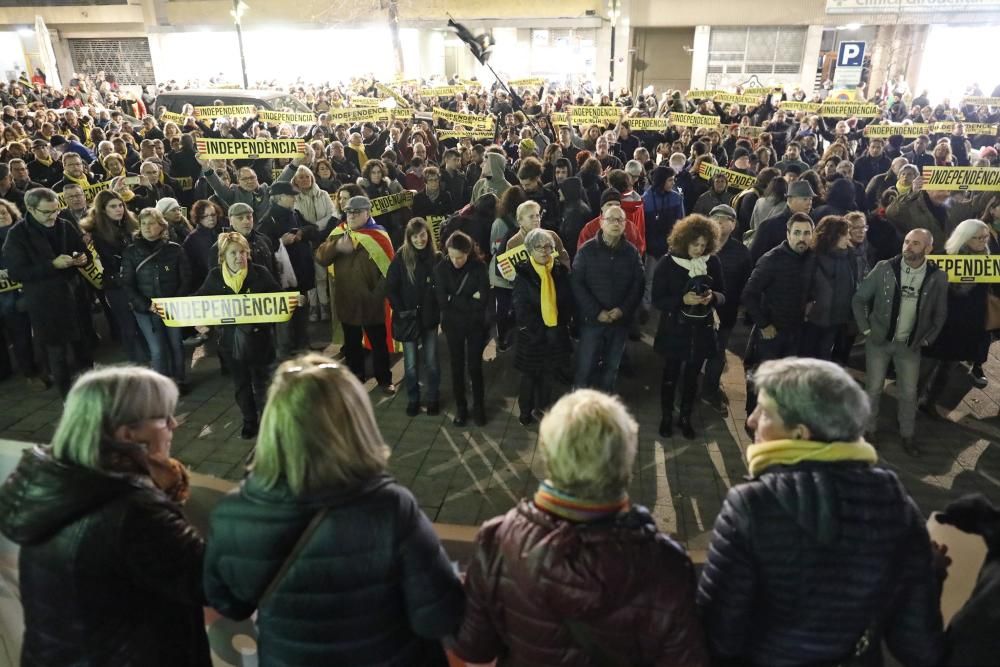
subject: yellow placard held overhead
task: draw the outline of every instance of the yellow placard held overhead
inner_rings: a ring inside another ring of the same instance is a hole
[[[783,91],[783,87],[779,85],[768,87],[749,87],[743,89],[743,94],[746,95],[763,96],[773,94],[781,94]]]
[[[1000,255],[931,255],[927,257],[948,275],[948,282],[955,283],[1000,283]]]
[[[182,114],[176,113],[166,110],[161,113],[160,118],[161,122],[172,122],[180,126],[186,122],[187,117]]]
[[[669,114],[669,120],[672,125],[681,126],[699,126],[716,127],[720,124],[720,120],[718,116],[672,112]]]
[[[448,86],[432,87],[418,90],[422,97],[445,97],[452,96],[464,93],[466,87],[458,85],[453,86]]]
[[[873,138],[878,137],[883,138],[893,136],[914,137],[930,134],[934,128],[929,124],[868,124],[863,131],[864,136]]]
[[[253,105],[222,105],[220,106],[202,106],[194,107],[194,114],[196,118],[200,119],[226,117],[248,117],[257,115],[257,108]]]
[[[375,198],[371,200],[371,215],[374,217],[412,206],[414,195],[414,191],[406,190],[401,192],[393,194]]]
[[[496,260],[497,269],[503,278],[509,281],[513,281],[516,276],[516,266],[528,262],[529,258],[529,254],[525,246],[522,244],[496,256]]]
[[[788,100],[784,100],[779,103],[779,108],[786,111],[801,111],[809,113],[814,113],[820,110],[823,105],[821,103],[803,102]]]
[[[464,129],[459,128],[452,130],[436,130],[437,138],[442,141],[448,139],[457,139],[468,138],[476,140],[491,139],[494,137],[494,130],[486,128]]]
[[[22,284],[18,282],[13,281],[8,278],[0,277],[0,293],[2,293],[17,290],[22,288]]]
[[[460,124],[471,128],[494,127],[494,121],[492,116],[485,116],[474,114],[448,111],[439,107],[432,107],[432,114],[434,120],[443,119],[454,124]]]
[[[690,90],[686,92],[684,96],[689,100],[702,99],[710,99],[719,94],[722,94],[726,91],[711,89],[706,90]]]
[[[356,96],[351,98],[350,102],[353,107],[366,108],[378,107],[381,102],[387,98],[372,98],[360,96]]]
[[[301,139],[219,139],[204,138],[196,140],[197,151],[203,159],[256,159],[279,158],[294,158],[305,157],[305,142]]]
[[[977,191],[1000,191],[1000,167],[935,167],[923,167],[922,177],[924,190]]]
[[[998,131],[998,124],[965,122],[962,122],[966,135],[981,135],[996,136]],[[954,132],[957,122],[953,121],[941,121],[933,124],[933,131],[937,133],[950,133]]]
[[[508,86],[519,87],[534,87],[544,85],[544,79],[537,77],[531,78],[512,79],[508,81]]]
[[[1000,97],[969,96],[962,99],[962,105],[984,106],[1000,107]]]
[[[877,117],[881,116],[881,108],[876,104],[855,102],[835,103],[825,103],[820,106],[819,112],[822,117],[834,118],[861,117]]]
[[[187,191],[193,189],[194,180],[193,177],[187,176],[183,176],[179,177],[174,177],[174,179],[178,184],[182,190]]]
[[[553,112],[550,116],[551,123],[556,127],[561,126],[569,126],[569,112]]]
[[[376,90],[384,97],[392,97],[395,101],[398,107],[403,108],[409,108],[410,106],[408,101],[394,90],[381,84],[376,84]]]
[[[759,137],[762,133],[766,132],[766,128],[757,126],[741,126],[738,127],[738,136],[753,138]]]
[[[665,131],[668,125],[668,121],[664,116],[659,118],[629,118],[625,120],[629,125],[630,129],[634,131]]]
[[[310,113],[289,112],[283,111],[260,110],[257,115],[260,121],[264,122],[275,123],[310,124],[315,123],[316,119],[315,115]]]
[[[392,114],[391,110],[375,107],[370,107],[366,108],[353,108],[331,109],[327,114],[329,121],[335,124],[352,124],[368,122],[388,122]]]
[[[761,102],[761,96],[757,95],[747,94],[742,95],[729,93],[722,93],[713,97],[718,103],[724,103],[741,105],[758,106]]]
[[[575,124],[579,124],[579,121],[602,122],[616,122],[622,114],[622,108],[614,106],[573,106],[569,108],[569,113]]]
[[[179,297],[171,298],[155,298],[152,300],[166,327],[208,326],[286,322],[291,318],[299,297],[298,292],[280,292],[274,293]]]
[[[702,162],[699,172],[699,176],[706,180],[710,180],[718,174],[724,174],[728,179],[730,188],[740,189],[741,190],[753,187],[756,182],[755,176],[716,166],[706,162]]]

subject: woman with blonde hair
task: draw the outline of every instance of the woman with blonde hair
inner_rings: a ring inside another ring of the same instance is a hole
[[[146,208],[139,212],[139,233],[132,244],[124,250],[122,260],[121,283],[128,297],[136,320],[149,348],[153,369],[174,380],[182,392],[187,390],[185,356],[181,328],[165,326],[151,299],[185,296],[191,291],[191,271],[188,259],[180,245],[170,240],[168,223],[156,208]]]
[[[21,665],[127,665],[211,667],[202,607],[203,540],[183,516],[180,505],[188,496],[187,472],[170,454],[178,392],[172,381],[150,370],[130,365],[88,371],[71,388],[51,445],[26,448],[19,465],[0,490],[0,532],[20,546],[19,563],[21,598],[25,621]]]
[[[269,378],[269,366],[274,359],[275,351],[273,325],[265,323],[228,325],[223,327],[218,347],[234,383],[236,401],[242,413],[243,422],[241,436],[246,439],[253,439],[257,434],[260,414],[263,409]],[[250,262],[250,245],[240,232],[224,232],[218,238],[218,265],[210,271],[204,282],[195,294],[199,296],[280,292],[281,288],[265,267]]]
[[[445,664],[439,641],[457,631],[463,608],[461,585],[431,525],[411,493],[386,473],[389,451],[379,431],[366,390],[349,369],[319,354],[309,354],[284,362],[277,371],[268,395],[254,462],[238,493],[228,495],[213,510],[205,567],[205,592],[210,604],[228,618],[245,619],[257,609],[258,653],[261,664],[390,665],[420,666]]]
[[[638,424],[618,398],[585,388],[559,398],[539,425],[538,447],[544,461],[545,476],[532,498],[481,526],[465,580],[467,600],[464,618],[453,651],[467,662],[480,664],[499,659],[499,665],[666,665],[707,667],[708,661],[701,625],[695,607],[695,579],[692,563],[681,547],[659,530],[647,509],[631,503],[628,493],[638,442]]]

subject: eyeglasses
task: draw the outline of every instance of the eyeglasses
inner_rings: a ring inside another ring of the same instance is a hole
[[[605,217],[604,220],[608,222],[624,223],[626,218],[622,217]]]
[[[345,213],[349,215],[355,215],[368,212],[369,209],[345,209]]]
[[[37,213],[44,216],[49,216],[58,214],[60,208],[48,209],[42,209],[35,207],[28,207],[32,210]]]
[[[982,241],[984,242],[989,240],[990,239],[990,235],[988,234],[984,234],[986,235],[977,235],[971,238],[973,239],[971,240]]]
[[[545,244],[547,245],[538,246],[533,250],[548,254],[554,253],[555,248],[553,244]]]

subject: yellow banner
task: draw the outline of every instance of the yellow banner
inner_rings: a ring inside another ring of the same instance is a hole
[[[379,105],[385,98],[373,98],[358,96],[351,98],[350,102],[353,107],[360,108],[367,108],[378,107]]]
[[[439,140],[468,138],[473,139],[492,139],[494,136],[494,130],[488,129],[478,128],[474,129],[436,130],[436,134]]]
[[[983,135],[996,136],[998,131],[998,124],[963,122],[964,128],[967,135]],[[955,121],[941,121],[933,124],[933,131],[939,133],[953,133],[956,123]]]
[[[276,181],[284,171],[284,167],[273,167],[272,170],[272,181]]]
[[[742,95],[727,93],[722,93],[715,96],[714,99],[720,103],[724,103],[755,106],[761,103],[761,95],[744,94]]]
[[[508,86],[521,87],[532,87],[544,85],[544,79],[535,77],[533,78],[512,79],[508,81]]]
[[[161,113],[160,118],[161,122],[173,122],[179,126],[182,126],[186,121],[187,116],[166,110]]]
[[[720,124],[720,120],[718,116],[671,112],[669,118],[671,125],[688,126],[705,126],[716,127]]]
[[[573,119],[575,124],[582,120],[586,120],[594,122],[616,122],[621,116],[623,112],[622,108],[615,106],[573,106],[569,108],[569,114]]]
[[[331,123],[336,124],[352,124],[368,122],[388,122],[392,112],[388,109],[373,107],[367,108],[354,108],[332,109],[326,114]]]
[[[305,113],[265,110],[261,109],[257,114],[260,121],[274,123],[307,124],[314,124],[316,120],[315,114]]]
[[[475,128],[494,127],[494,122],[492,116],[485,116],[474,114],[448,111],[439,107],[432,107],[433,119],[443,119],[449,122]]]
[[[814,113],[820,110],[823,105],[819,103],[805,102],[801,102],[789,100],[779,102],[779,108],[786,111],[803,111],[809,113]]]
[[[413,191],[406,190],[402,192],[375,198],[371,200],[371,214],[373,217],[388,213],[408,207],[412,205],[414,195]]]
[[[690,90],[685,93],[685,98],[690,100],[695,99],[710,99],[719,94],[722,94],[726,91],[711,89],[706,90]]]
[[[516,276],[516,266],[525,263],[529,261],[529,253],[523,244],[496,256],[497,268],[502,277],[509,281],[513,281]]]
[[[985,106],[1000,107],[1000,97],[969,96],[962,99],[962,105]]]
[[[825,103],[820,106],[819,112],[822,117],[836,118],[857,117],[877,117],[881,116],[881,109],[879,105],[859,102],[847,102],[843,103]]]
[[[438,216],[426,216],[425,219],[428,224],[431,228],[436,248],[440,249],[440,228],[448,217],[449,216],[443,215]]]
[[[666,118],[661,117],[659,118],[630,118],[626,119],[632,131],[666,131],[668,123]]]
[[[418,90],[422,97],[432,97],[451,96],[464,93],[466,87],[458,85],[453,86],[448,86],[432,87]]]
[[[83,188],[87,203],[92,203],[96,197],[98,192],[105,190],[110,189],[112,182],[111,180],[85,186]],[[61,208],[65,208],[66,204],[63,193],[58,193],[58,200]]]
[[[899,135],[906,137],[917,137],[921,135],[926,135],[931,133],[933,129],[931,124],[907,124],[895,125],[885,124],[871,125],[866,125],[863,131],[864,136],[869,137],[882,137],[882,138]]]
[[[738,131],[738,136],[745,137],[756,138],[766,131],[766,127],[750,126],[739,126]]]
[[[152,300],[167,327],[208,326],[286,322],[291,318],[299,296],[297,292],[280,292],[274,293],[179,297],[171,298],[156,298]]]
[[[569,126],[569,112],[554,112],[550,114],[551,123],[555,126]]]
[[[256,159],[279,158],[298,158],[304,156],[305,141],[301,139],[217,139],[203,138],[196,141],[197,151],[203,159]]]
[[[934,261],[940,269],[946,272],[950,283],[1000,283],[1000,255],[929,255],[928,259]]]
[[[1000,167],[923,167],[923,190],[976,191],[1000,191]]]
[[[381,84],[376,84],[376,90],[384,97],[391,97],[395,100],[398,107],[401,108],[409,108],[410,106],[406,99],[390,88]]]
[[[182,190],[187,191],[193,189],[194,180],[193,177],[173,177],[178,183]]]
[[[258,109],[253,105],[227,105],[225,106],[202,106],[194,107],[194,114],[197,119],[227,117],[248,117],[256,115]]]
[[[702,162],[699,173],[700,177],[706,180],[711,180],[716,175],[721,173],[728,177],[729,188],[739,189],[742,190],[753,187],[756,181],[756,177],[751,175],[716,166],[706,162]]]
[[[743,89],[743,95],[764,96],[772,94],[779,94],[783,92],[783,86],[775,86],[771,87],[749,87]]]
[[[94,288],[99,290],[103,288],[103,274],[104,270],[99,256],[92,242],[86,245],[91,257],[91,262],[85,266],[77,268],[80,273]]]
[[[16,290],[21,289],[22,285],[21,283],[13,281],[7,278],[0,277],[0,293],[2,293]]]

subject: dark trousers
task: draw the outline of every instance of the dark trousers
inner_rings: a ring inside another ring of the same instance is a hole
[[[482,355],[486,340],[486,330],[477,328],[472,330],[460,329],[446,329],[445,333],[449,353],[453,392],[457,409],[463,410],[467,408],[466,389],[466,367],[468,367],[468,375],[471,382],[473,407],[484,407],[484,386],[482,362]]]
[[[756,391],[750,379],[750,371],[765,361],[800,355],[801,350],[802,328],[790,328],[778,329],[776,335],[768,341],[762,337],[759,327],[755,327],[751,334],[751,344],[754,349],[752,359],[748,356],[745,364],[747,372],[747,384],[746,415],[751,415],[757,404]]]
[[[585,324],[580,327],[579,347],[577,353],[574,385],[578,388],[592,387],[608,393],[614,393],[620,364],[624,353],[628,330],[628,324]]]
[[[840,325],[822,326],[810,323],[806,323],[803,329],[801,355],[820,359],[837,361],[837,363],[845,364],[850,351],[850,346],[853,342],[853,336],[848,343],[850,325],[845,323]]]
[[[496,314],[495,315],[497,334],[497,342],[508,342],[514,329],[514,316],[512,298],[513,290],[499,287],[493,287]]]
[[[281,360],[288,359],[298,352],[309,350],[308,323],[309,312],[308,303],[308,294],[299,292],[299,299],[300,307],[296,308],[289,321],[276,324],[275,329],[277,354]]]
[[[661,383],[661,412],[665,418],[672,415],[675,402],[677,383],[681,381],[681,394],[680,415],[685,417],[690,416],[697,388],[697,381],[701,366],[701,362],[687,362],[676,359],[667,359],[664,366]]]
[[[49,369],[54,383],[63,397],[67,395],[76,373],[82,372],[93,366],[91,342],[81,339],[72,343],[49,345],[45,346]],[[73,362],[69,361],[72,353]]]
[[[145,351],[144,340],[140,333],[126,294],[122,288],[108,288],[103,291],[103,295],[111,313],[111,326],[116,331],[127,355],[129,361],[139,364],[145,364],[149,359],[149,354]]]
[[[720,328],[717,332],[717,351],[716,355],[705,362],[702,386],[703,395],[709,393],[721,391],[721,377],[725,369],[726,363],[726,354],[729,340],[733,330],[732,326],[725,328]]]
[[[342,323],[344,338],[343,349],[347,365],[360,381],[366,381],[363,335],[367,335],[372,348],[373,368],[374,376],[379,385],[392,384],[388,349],[386,345],[386,329],[384,324],[375,324],[357,325]]]
[[[266,402],[266,396],[270,378],[269,368],[267,364],[250,364],[228,358],[227,362],[234,385],[236,402],[241,411],[244,423],[257,424]]]
[[[550,374],[547,370],[536,373],[522,373],[519,389],[519,395],[518,402],[520,415],[530,415],[534,409],[543,410],[549,407],[551,400],[551,388],[549,379]]]
[[[25,377],[32,377],[38,374],[38,367],[35,360],[32,338],[30,320],[27,314],[22,312],[12,311],[2,316],[2,327],[0,327],[0,378],[12,375],[12,368],[10,362],[10,356],[7,349],[9,344],[13,349],[14,357],[19,369]]]

